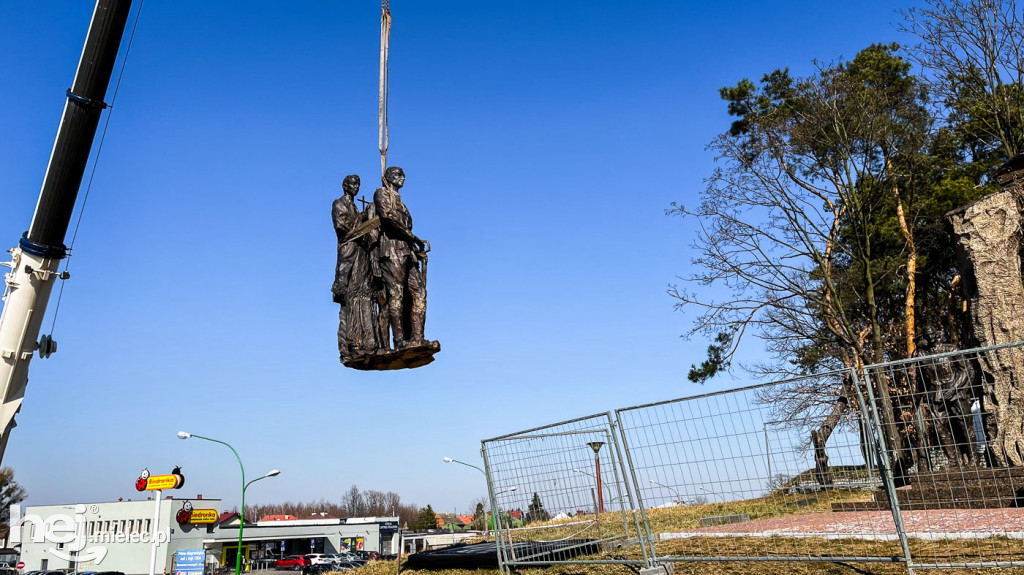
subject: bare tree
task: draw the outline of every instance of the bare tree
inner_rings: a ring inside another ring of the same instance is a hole
[[[341,505],[345,510],[347,515],[355,517],[366,515],[366,502],[362,494],[356,485],[352,485],[349,490],[341,497]]]
[[[366,507],[366,515],[371,516],[380,516],[387,515],[389,511],[387,494],[381,491],[373,490],[363,491],[363,497]]]
[[[910,224],[896,244],[879,232],[892,222],[907,223],[906,207],[894,209],[910,197],[901,188],[911,177],[928,141],[930,127],[923,87],[909,74],[909,64],[895,54],[896,46],[874,45],[847,62],[820,66],[813,76],[794,80],[785,69],[766,74],[759,87],[747,79],[721,93],[736,118],[730,130],[711,141],[718,163],[696,210],[677,206],[670,212],[693,216],[699,227],[694,273],[685,278],[691,284],[715,287],[712,296],[673,286],[669,293],[680,300],[680,307],[700,310],[692,332],[718,337],[717,363],[727,365],[747,333],[761,337],[776,360],[746,367],[759,375],[799,374],[837,367],[857,367],[913,352],[914,307],[904,305],[907,296],[913,299],[917,258]],[[790,416],[817,416],[825,423],[810,437],[823,456],[824,444],[856,396],[845,378],[833,378],[818,385],[780,386],[777,391],[782,397],[765,399]],[[888,382],[876,382],[881,416],[888,423],[899,422]],[[715,372],[702,366],[690,372],[693,380]],[[904,442],[893,434],[888,444],[899,447]],[[905,278],[902,298],[892,295]],[[896,425],[886,425],[887,433],[898,433]]]
[[[950,124],[967,140],[975,156],[991,153],[999,157],[995,165],[1024,152],[1024,93],[1024,25],[1015,0],[925,0],[924,4],[901,12],[905,20],[902,30],[916,36],[922,41],[908,54],[930,71],[929,77],[932,90],[949,115]]]

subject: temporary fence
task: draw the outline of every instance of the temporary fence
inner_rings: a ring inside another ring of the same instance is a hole
[[[495,536],[502,568],[570,563],[622,563],[654,570],[667,563],[707,561],[876,562],[903,563],[911,574],[917,568],[1024,566],[1024,366],[1024,343],[937,354],[870,366],[862,370],[842,370],[621,409],[485,440],[481,443],[492,507],[500,522]]]
[[[641,524],[633,510],[637,509],[624,474],[618,435],[614,431],[611,414],[598,414],[487,440],[483,453],[492,512],[497,518],[496,538],[500,562],[504,566],[526,566],[568,562],[644,564],[643,552],[640,559],[620,557],[613,553],[594,557],[598,549],[614,549],[630,541],[638,542],[637,533]]]
[[[964,351],[954,351],[870,366],[864,370],[868,403],[877,421],[875,428],[879,443],[883,443],[897,497],[885,502],[899,518],[898,527],[908,539],[911,563],[920,568],[1024,566],[1024,444],[1024,410],[1020,403],[1024,398],[1024,345],[1015,344]]]

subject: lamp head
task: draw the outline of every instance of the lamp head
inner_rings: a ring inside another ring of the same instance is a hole
[[[604,442],[599,441],[595,441],[593,442],[588,442],[587,445],[591,447],[595,454],[596,455],[604,444]]]
[[[448,463],[454,462],[453,461],[453,459],[449,457],[443,457],[443,462]]]
[[[279,475],[280,471],[276,469],[274,469],[270,471],[264,476],[269,477],[274,477]]]
[[[509,491],[514,492],[519,488],[516,486],[514,486],[510,488]]]
[[[187,432],[183,431],[178,431],[177,433],[177,437],[183,440],[187,439],[191,437],[191,434]]]

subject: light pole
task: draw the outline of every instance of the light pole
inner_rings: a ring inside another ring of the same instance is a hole
[[[706,488],[702,486],[698,486],[698,489],[707,493],[720,496],[723,502],[727,501],[726,500],[725,496],[721,493]],[[733,495],[739,497],[736,493],[728,490],[724,490],[725,492]],[[742,497],[739,498],[742,499]]]
[[[659,486],[668,490],[674,494],[676,498],[677,503],[685,503],[679,495],[677,491],[673,488],[653,480],[648,481],[653,485]]]
[[[513,486],[508,489],[500,491],[495,493],[495,497],[502,494],[517,491],[518,486]],[[495,514],[500,513],[500,505],[498,509],[492,510],[492,519]],[[495,503],[497,504],[497,500]],[[497,529],[495,526],[495,530]]]
[[[457,463],[469,467],[473,468],[479,471],[483,474],[485,478],[485,483],[487,478],[486,473],[483,469],[475,465],[451,458],[452,457],[443,457],[443,462],[448,463]],[[492,511],[492,528],[495,532],[497,530],[496,521],[493,510]],[[514,492],[515,488],[512,489]]]
[[[240,575],[242,564],[242,548],[244,521],[245,492],[249,485],[263,479],[270,477],[274,477],[280,474],[279,470],[274,469],[262,476],[252,480],[246,483],[244,467],[240,458],[236,450],[229,444],[223,441],[182,431],[178,431],[177,438],[184,440],[191,438],[197,438],[212,442],[221,444],[229,448],[235,456],[239,464],[242,476],[242,487],[239,530],[238,545],[236,556],[236,567],[235,574]]]
[[[591,447],[595,455],[595,475],[597,483],[597,499],[598,513],[604,513],[600,466],[599,452],[604,443],[600,441],[587,442],[587,445]]]
[[[595,490],[595,488],[591,487],[593,502],[595,509],[595,518],[599,521],[598,506],[599,497]],[[573,472],[585,475],[595,479],[598,479],[595,475],[589,472],[576,468],[572,468]],[[597,480],[597,484],[600,485],[600,480]],[[603,498],[601,501],[603,506]]]

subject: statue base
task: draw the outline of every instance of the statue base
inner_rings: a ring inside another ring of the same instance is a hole
[[[398,349],[379,350],[372,353],[350,359],[342,363],[346,367],[367,371],[377,371],[407,369],[419,367],[426,365],[434,361],[434,354],[440,351],[440,344],[436,341],[426,340],[422,343]]]

